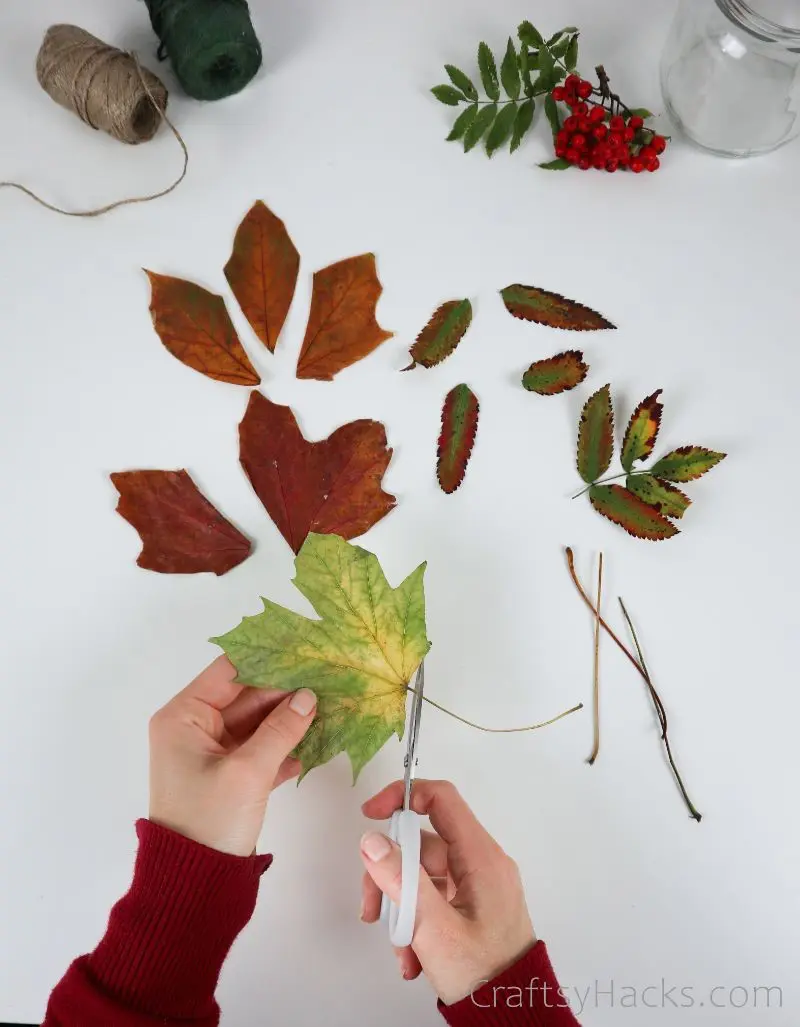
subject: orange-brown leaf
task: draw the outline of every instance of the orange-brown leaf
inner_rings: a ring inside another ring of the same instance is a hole
[[[590,367],[584,362],[582,351],[571,350],[534,362],[523,375],[522,382],[525,389],[544,396],[556,395],[574,388],[586,378]]]
[[[631,535],[638,538],[652,540],[660,540],[669,538],[679,533],[679,529],[670,521],[655,509],[623,486],[613,484],[593,486],[589,492],[590,501],[597,511],[620,526]]]
[[[339,261],[315,273],[309,319],[297,366],[297,378],[331,380],[336,373],[366,356],[393,334],[382,329],[376,322],[375,307],[383,289],[377,276],[374,254],[369,253]]]
[[[608,329],[612,329],[616,327],[599,313],[573,300],[567,299],[559,294],[535,287],[518,284],[513,284],[500,291],[507,310],[515,317],[561,329],[578,331]]]
[[[239,385],[259,385],[260,378],[242,347],[221,296],[214,294],[191,282],[178,278],[156,274],[145,269],[151,284],[151,300],[150,309],[155,329],[166,349],[181,362],[213,379]]]
[[[300,258],[282,220],[275,216],[262,201],[257,201],[246,215],[236,232],[231,255],[224,269],[225,276],[245,316],[258,337],[270,351],[274,351],[293,297],[298,276]]]

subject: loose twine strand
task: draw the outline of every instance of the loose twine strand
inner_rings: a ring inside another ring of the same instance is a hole
[[[184,152],[182,171],[169,186],[151,194],[126,198],[89,210],[68,210],[51,203],[22,183],[15,181],[1,181],[0,187],[19,190],[47,209],[65,216],[87,218],[96,217],[122,206],[152,201],[172,193],[186,176],[189,158],[188,149],[181,135],[166,113],[168,94],[166,87],[156,75],[141,66],[135,53],[120,50],[103,42],[78,26],[56,24],[47,31],[37,58],[37,77],[42,87],[57,103],[71,111],[92,128],[104,131],[118,140],[134,145],[151,140],[163,121],[170,129]]]

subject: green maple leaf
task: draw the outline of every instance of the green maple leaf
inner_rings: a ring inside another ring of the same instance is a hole
[[[295,690],[306,686],[315,692],[318,702],[316,719],[295,752],[302,764],[302,776],[344,750],[352,761],[354,783],[363,767],[395,733],[402,739],[405,722],[407,686],[430,646],[425,632],[424,562],[395,589],[390,586],[375,555],[336,536],[310,533],[295,559],[295,586],[311,603],[320,619],[309,619],[263,598],[264,612],[243,619],[239,626],[212,641],[222,647],[237,670],[237,682],[257,687]]]

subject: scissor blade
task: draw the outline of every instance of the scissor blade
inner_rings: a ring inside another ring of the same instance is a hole
[[[410,809],[411,787],[415,774],[417,758],[417,748],[424,690],[424,660],[418,668],[414,683],[414,692],[409,714],[409,719],[407,729],[407,747],[405,759],[404,792],[403,809]]]

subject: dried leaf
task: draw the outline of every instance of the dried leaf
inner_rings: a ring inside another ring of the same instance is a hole
[[[326,439],[311,443],[302,436],[291,408],[272,403],[263,394],[253,391],[240,428],[240,461],[257,495],[281,533],[295,552],[299,551],[309,532],[336,534],[349,539],[362,534],[394,508],[396,499],[381,489],[382,478],[391,458],[383,425],[372,420],[358,420],[341,426]]]
[[[257,201],[246,215],[236,232],[231,255],[224,269],[225,276],[246,318],[258,337],[270,351],[274,352],[293,297],[298,277],[300,258],[282,220],[275,216],[263,202]]]
[[[577,449],[577,467],[582,479],[590,485],[607,471],[613,455],[613,412],[609,385],[605,385],[591,396],[584,405],[579,425]]]
[[[501,290],[501,295],[508,311],[515,317],[561,329],[580,330],[614,329],[615,327],[600,314],[581,304],[555,293],[534,287],[517,284],[513,284]]]
[[[442,490],[447,493],[452,493],[461,485],[471,454],[477,430],[479,411],[478,400],[466,384],[458,384],[447,394],[442,413],[442,427],[438,443],[437,458],[437,477]]]
[[[251,552],[251,542],[217,511],[198,489],[187,471],[139,470],[113,473],[110,477],[120,496],[116,510],[139,534],[144,546],[136,562],[140,567],[163,573],[186,573],[209,572],[222,575],[245,560]]]
[[[590,501],[597,511],[620,526],[634,537],[651,540],[659,540],[669,538],[678,533],[679,529],[652,507],[622,486],[613,484],[593,486],[589,492]]]
[[[583,358],[582,351],[572,350],[532,363],[523,376],[522,383],[527,390],[544,396],[555,395],[573,389],[585,379],[589,369]]]
[[[634,411],[628,424],[622,445],[621,462],[624,469],[630,471],[636,461],[644,460],[652,453],[660,426],[664,406],[657,400],[663,390],[659,389],[640,403]]]
[[[712,451],[703,447],[693,446],[686,446],[678,448],[662,457],[650,468],[650,472],[654,475],[672,482],[687,482],[697,479],[706,473],[727,456],[725,453]]]
[[[244,618],[238,627],[211,641],[222,647],[237,670],[237,681],[257,687],[293,690],[309,686],[317,696],[317,715],[296,751],[304,774],[343,751],[350,757],[355,782],[362,768],[394,734],[403,737],[408,686],[412,677],[430,647],[426,634],[423,579],[425,564],[418,566],[397,589],[390,586],[375,556],[334,536],[310,534],[296,558],[294,585],[311,603],[319,619],[307,618],[265,599],[262,613]]]
[[[427,324],[418,335],[415,343],[409,351],[413,362],[403,371],[408,371],[419,365],[428,368],[436,366],[453,353],[469,327],[472,319],[472,307],[469,299],[449,301],[443,304],[434,312]]]
[[[297,366],[297,378],[330,381],[336,373],[366,356],[394,334],[381,329],[376,320],[375,309],[383,288],[377,276],[374,254],[369,253],[336,262],[314,274],[311,306],[308,323]]]
[[[631,475],[627,476],[626,485],[628,490],[665,516],[680,519],[691,504],[691,500],[683,492],[673,485],[648,473]]]
[[[150,309],[155,329],[166,349],[181,362],[213,379],[239,385],[259,385],[260,378],[248,358],[239,340],[222,298],[189,281],[169,276],[161,275],[145,270],[151,284],[151,300]]]

